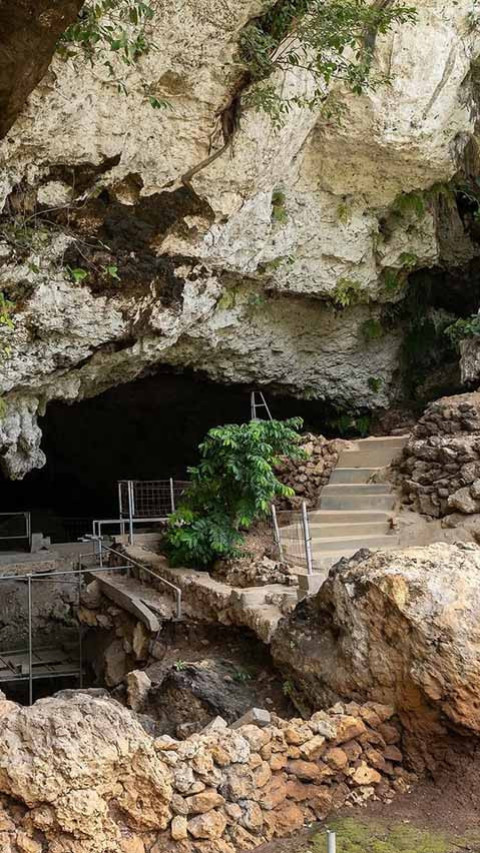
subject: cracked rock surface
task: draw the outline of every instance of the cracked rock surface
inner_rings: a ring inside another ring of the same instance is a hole
[[[128,97],[120,96],[96,67],[63,62],[56,55],[0,147],[0,289],[14,304],[14,330],[2,326],[2,364],[0,388],[10,413],[0,423],[1,466],[10,477],[18,478],[44,463],[37,419],[51,399],[77,401],[138,377],[156,365],[200,368],[216,381],[253,383],[309,399],[325,399],[341,407],[382,407],[397,394],[402,327],[394,324],[385,335],[366,340],[365,327],[389,303],[401,301],[405,293],[385,289],[385,270],[401,271],[406,252],[419,268],[439,263],[443,252],[435,211],[430,205],[421,219],[413,213],[391,215],[398,194],[425,190],[456,175],[475,132],[476,114],[471,68],[479,53],[478,39],[468,29],[469,0],[446,6],[439,0],[426,0],[419,7],[419,21],[378,39],[376,63],[392,73],[393,85],[361,97],[335,93],[347,111],[344,122],[329,121],[313,111],[294,109],[279,132],[264,115],[245,109],[229,150],[194,176],[191,188],[181,178],[222,144],[219,116],[242,86],[237,44],[242,28],[266,8],[263,2],[155,0],[151,36],[157,48],[127,72]],[[276,83],[290,93],[306,93],[311,82],[295,69]],[[340,283],[354,282],[355,300],[341,311],[334,301]],[[169,110],[152,110],[144,91],[145,84],[172,105]],[[79,281],[67,270],[85,266],[89,275]],[[119,279],[104,271],[115,266]]]

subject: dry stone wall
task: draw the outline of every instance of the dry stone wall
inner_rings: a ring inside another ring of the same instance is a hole
[[[274,718],[264,729],[252,724],[230,729],[218,718],[203,732],[180,742],[166,736],[154,739],[141,728],[133,715],[111,699],[78,692],[39,701],[29,710],[5,701],[0,702],[2,725],[0,737],[0,809],[0,848],[3,853],[42,853],[119,853],[230,853],[252,849],[273,838],[286,836],[309,822],[322,819],[346,803],[360,803],[375,797],[390,799],[395,792],[407,790],[413,778],[402,768],[401,735],[391,707],[374,703],[338,705],[328,711],[320,711],[307,720]]]
[[[280,509],[298,509],[305,500],[310,508],[315,508],[318,503],[321,488],[328,483],[332,470],[336,467],[341,446],[346,443],[341,440],[330,441],[321,435],[309,434],[303,436],[302,447],[306,454],[306,459],[300,463],[291,461],[287,461],[276,471],[283,483],[294,490],[295,496],[280,503]]]
[[[469,514],[480,512],[480,392],[442,398],[430,405],[414,429],[399,466],[399,479],[406,501],[421,513],[438,518],[454,512]]]

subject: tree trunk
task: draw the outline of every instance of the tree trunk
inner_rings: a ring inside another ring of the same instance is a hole
[[[3,138],[12,126],[20,113],[28,97],[47,71],[56,47],[57,41],[62,32],[74,21],[85,0],[0,0],[0,138]]]

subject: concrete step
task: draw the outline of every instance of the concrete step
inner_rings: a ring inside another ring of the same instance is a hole
[[[391,462],[399,456],[400,449],[394,449],[362,450],[341,451],[336,469],[353,468],[382,468],[391,464]]]
[[[330,494],[322,494],[320,501],[320,509],[325,510],[366,510],[370,509],[375,510],[393,510],[395,503],[395,496],[388,494],[369,494],[365,495],[353,494],[346,495]]]
[[[380,436],[378,437],[374,436],[364,439],[360,439],[354,442],[360,450],[381,449],[403,448],[409,439],[410,435],[408,434],[401,436]]]
[[[329,484],[342,483],[368,483],[370,480],[382,468],[335,468],[330,477]]]
[[[334,524],[348,524],[365,523],[382,522],[387,523],[392,514],[386,511],[360,510],[331,511],[319,509],[309,513],[309,518],[311,523]]]
[[[387,535],[391,529],[387,522],[374,522],[370,523],[366,523],[329,525],[323,524],[310,524],[310,531],[312,540],[320,540],[324,538],[338,537],[343,538],[350,535],[357,537],[364,535],[366,536]]]
[[[367,548],[373,550],[380,550],[385,551],[396,550],[399,546],[398,542],[394,541],[391,544],[382,546],[381,548],[370,543],[366,543],[359,547],[352,547],[347,550],[338,551],[334,549],[327,551],[312,551],[314,566],[314,570],[315,574],[328,572],[330,568],[343,558],[350,558],[362,548]],[[307,573],[305,568],[305,574]]]
[[[338,537],[327,538],[312,540],[312,553],[317,554],[334,550],[342,554],[363,548],[374,547],[380,548],[383,546],[391,547],[396,540],[393,536],[384,535],[376,536],[361,536],[355,537],[356,536],[342,538]]]
[[[324,495],[351,495],[355,494],[362,495],[385,494],[387,495],[392,493],[392,489],[390,485],[381,483],[377,484],[338,483],[337,484],[327,485],[323,487],[321,494]]]

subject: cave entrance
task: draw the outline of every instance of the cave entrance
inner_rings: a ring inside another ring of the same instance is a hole
[[[47,457],[46,467],[28,474],[23,481],[10,482],[4,478],[0,492],[0,511],[32,511],[32,531],[40,531],[54,543],[72,542],[92,529],[92,520],[99,518],[118,518],[118,480],[186,480],[188,466],[198,461],[198,445],[211,427],[226,423],[240,423],[250,420],[250,385],[218,385],[197,372],[178,374],[166,370],[117,387],[91,399],[72,404],[52,402],[39,422],[43,433],[42,447]],[[304,417],[307,428],[325,432],[326,410],[322,401],[306,402],[265,392],[273,417],[282,418],[298,415]]]

